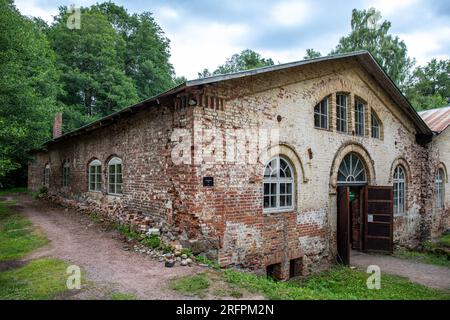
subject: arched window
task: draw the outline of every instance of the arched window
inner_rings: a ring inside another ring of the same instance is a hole
[[[381,136],[380,131],[380,123],[375,113],[372,110],[371,117],[371,137],[374,138],[380,139]]]
[[[394,171],[393,182],[393,188],[394,214],[403,214],[405,211],[405,198],[406,182],[405,171],[402,166],[397,166]]]
[[[113,157],[108,163],[108,193],[111,194],[122,194],[122,161],[121,159],[117,157]]]
[[[63,165],[63,169],[62,180],[63,187],[68,187],[69,185],[70,169],[70,165],[69,161],[65,161]]]
[[[443,208],[444,204],[444,181],[445,181],[443,169],[439,168],[436,174],[435,181],[435,207],[438,208]]]
[[[357,155],[353,153],[348,153],[344,158],[341,163],[339,167],[338,174],[338,184],[366,184],[367,180],[365,167],[362,161]]]
[[[317,129],[318,128],[328,129],[328,112],[329,98],[327,97],[317,104],[314,108],[314,125]]]
[[[356,98],[355,105],[355,134],[359,136],[364,136],[365,134],[365,107],[364,103],[360,100]]]
[[[101,163],[98,159],[91,161],[89,164],[89,191],[101,191]]]
[[[291,166],[287,160],[281,157],[275,157],[266,165],[263,182],[264,195],[263,200],[263,207],[265,212],[274,211],[292,210],[294,201],[294,174]]]
[[[337,131],[345,133],[347,132],[347,104],[348,96],[345,94],[337,94],[336,97],[336,127]]]
[[[49,187],[50,173],[50,165],[48,164],[46,164],[44,168],[44,186]]]

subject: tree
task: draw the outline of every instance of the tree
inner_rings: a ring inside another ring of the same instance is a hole
[[[57,82],[59,75],[55,65],[55,55],[40,27],[31,20],[22,16],[10,0],[0,0],[0,99],[1,103],[0,114],[0,187],[13,179],[18,183],[17,179],[23,179],[26,166],[29,158],[28,152],[50,138],[51,120],[53,113],[59,108],[55,97],[62,91]],[[11,177],[13,171],[20,172],[17,176]]]
[[[315,51],[315,50],[311,48],[312,49],[307,49],[306,52],[306,56],[305,54],[304,59],[311,59],[321,57],[321,53],[319,51]]]
[[[63,85],[64,93],[60,96],[60,100],[66,107],[63,114],[64,120],[64,130],[71,130],[99,117],[108,115],[138,101],[138,94],[133,82],[124,72],[124,63],[125,43],[122,37],[118,34],[104,15],[96,10],[81,9],[81,29],[69,29],[66,25],[68,14],[65,7],[61,7],[59,15],[48,33],[48,37],[57,55],[57,66],[62,71],[60,80]]]
[[[269,58],[264,58],[258,53],[249,49],[247,49],[238,54],[235,54],[230,58],[226,60],[225,64],[221,65],[212,73],[206,68],[201,72],[197,73],[199,78],[203,78],[208,77],[214,75],[225,74],[257,68],[261,67],[274,65],[273,59]]]
[[[432,59],[429,63],[422,67],[418,66],[413,72],[407,85],[406,95],[414,107],[418,110],[422,110],[436,108],[448,105],[450,102],[450,60],[440,60]]]
[[[122,7],[111,2],[107,2],[92,7],[92,10],[97,10],[105,15],[115,29],[121,36],[125,42],[124,59],[125,74],[133,80],[139,97],[142,100],[155,95],[168,89],[175,84],[175,79],[173,67],[169,61],[170,55],[170,42],[160,27],[156,22],[150,12],[144,12],[140,14],[129,15],[127,11]]]
[[[358,10],[354,9],[352,12],[351,27],[352,31],[349,35],[341,38],[338,45],[331,53],[334,54],[351,52],[361,50],[368,50],[391,78],[395,83],[402,88],[414,63],[407,55],[407,48],[404,42],[396,36],[393,36],[388,33],[391,26],[390,21],[385,21],[381,22],[381,14],[374,7],[367,10]]]

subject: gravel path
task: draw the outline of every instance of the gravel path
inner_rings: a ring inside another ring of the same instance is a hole
[[[391,274],[403,276],[408,278],[412,281],[429,287],[446,290],[450,290],[450,269],[445,267],[437,266],[386,255],[382,255],[368,254],[360,252],[352,251],[351,260],[351,264],[365,271],[369,265],[377,265],[381,268],[381,273]]]
[[[131,293],[142,299],[192,299],[192,297],[182,296],[167,288],[168,281],[173,278],[200,272],[205,270],[198,266],[187,267],[177,266],[170,268],[165,268],[163,263],[146,256],[125,249],[126,245],[122,236],[115,231],[106,231],[99,225],[92,222],[88,217],[55,207],[48,206],[25,195],[15,195],[7,198],[18,202],[14,208],[26,215],[38,228],[42,230],[51,242],[46,246],[31,253],[26,259],[34,259],[44,257],[53,257],[62,259],[79,266],[86,271],[87,278],[91,283],[87,289],[71,294],[67,298],[84,299],[106,298],[113,292]]]

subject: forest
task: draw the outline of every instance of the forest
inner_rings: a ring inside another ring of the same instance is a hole
[[[114,112],[162,92],[187,80],[182,76],[176,76],[174,68],[170,62],[170,41],[153,16],[151,12],[129,13],[127,9],[112,2],[107,2],[81,8],[83,27],[79,29],[69,29],[66,24],[70,14],[67,7],[59,7],[59,13],[50,24],[40,18],[23,16],[15,6],[13,0],[0,0],[0,189],[26,184],[26,170],[31,151],[51,139],[52,116],[57,112],[63,112],[63,132],[67,132]],[[417,110],[431,109],[448,105],[450,100],[450,60],[433,59],[424,65],[417,65],[414,57],[410,57],[404,41],[390,33],[391,23],[383,19],[375,8],[364,10],[353,9],[350,33],[342,36],[334,49],[324,55],[350,52],[364,49],[369,51]],[[214,70],[200,69],[197,77],[204,77],[277,64],[271,57],[263,57],[257,52],[248,48],[231,56]],[[319,57],[323,54],[312,48],[298,54],[299,60]]]

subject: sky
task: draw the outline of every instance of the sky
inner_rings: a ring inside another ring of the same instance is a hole
[[[352,8],[365,9],[374,7],[381,12],[383,18],[392,22],[391,33],[398,36],[406,43],[410,57],[414,57],[421,66],[433,58],[442,59],[450,59],[450,0],[345,0],[340,1],[326,0],[157,0],[150,1],[136,0],[115,0],[114,2],[126,8],[130,13],[151,12],[170,40],[171,60],[177,76],[184,76],[190,79],[197,78],[197,73],[206,68],[213,70],[234,54],[248,48],[256,51],[266,58],[271,58],[277,63],[284,63],[303,59],[306,49],[313,48],[326,55],[336,46],[341,36],[349,34]],[[38,16],[49,22],[53,21],[52,17],[58,13],[58,7],[62,5],[89,6],[102,0],[15,0],[16,6],[23,15]]]

